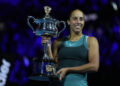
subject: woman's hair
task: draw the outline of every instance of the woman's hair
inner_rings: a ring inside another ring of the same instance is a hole
[[[70,20],[70,18],[73,12],[77,10],[83,13],[83,15],[84,15],[83,11],[79,9],[74,9],[70,11],[69,11],[67,15],[67,20]]]

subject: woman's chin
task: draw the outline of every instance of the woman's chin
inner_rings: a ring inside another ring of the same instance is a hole
[[[74,32],[76,33],[80,33],[81,31],[80,27],[79,29],[75,29]]]
[[[78,31],[78,30],[74,32],[77,34],[81,33],[81,31]]]

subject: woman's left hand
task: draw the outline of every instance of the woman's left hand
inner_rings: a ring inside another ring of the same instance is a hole
[[[60,69],[57,73],[57,75],[60,74],[60,75],[59,79],[62,80],[68,71],[69,68],[64,68]]]

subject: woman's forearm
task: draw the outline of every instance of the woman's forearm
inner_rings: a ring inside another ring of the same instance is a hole
[[[47,51],[48,56],[53,59],[54,59],[51,48],[51,44],[48,44]]]
[[[87,63],[89,64],[80,65],[82,66],[73,67],[69,67],[68,70],[70,72],[83,72],[96,71],[94,72],[98,71],[98,65],[91,63]]]

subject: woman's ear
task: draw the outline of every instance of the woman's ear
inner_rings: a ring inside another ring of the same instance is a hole
[[[68,20],[67,19],[67,24],[70,25],[70,21]]]

